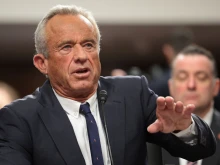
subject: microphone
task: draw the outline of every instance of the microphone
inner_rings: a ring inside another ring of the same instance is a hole
[[[102,105],[106,102],[107,98],[107,92],[105,90],[101,90],[100,93],[100,100],[102,104]]]
[[[107,99],[107,91],[103,90],[101,90],[99,94],[100,98],[101,105],[101,109],[104,121],[104,129],[106,137],[107,143],[107,147],[109,152],[110,162],[111,160],[111,165],[114,165],[112,156],[110,143],[109,140],[107,127],[105,115],[104,109],[103,107]]]

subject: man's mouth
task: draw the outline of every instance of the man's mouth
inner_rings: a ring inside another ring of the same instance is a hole
[[[87,73],[88,71],[88,69],[86,68],[82,68],[84,69],[79,69],[74,72],[78,74]]]
[[[88,78],[90,74],[90,69],[88,68],[80,68],[74,71],[74,76],[75,74],[76,78],[83,79]]]

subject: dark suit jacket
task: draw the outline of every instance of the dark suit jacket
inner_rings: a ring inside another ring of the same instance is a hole
[[[61,106],[53,92],[49,80],[32,94],[20,100],[16,101],[0,110],[0,165],[85,165],[85,162],[75,136],[73,128],[65,112]],[[155,112],[157,96],[148,88],[146,77],[131,77],[113,78],[109,77],[105,78],[101,77],[99,83],[98,94],[100,90],[106,90],[108,94],[108,98],[104,106],[110,142],[112,150],[113,159],[115,165],[144,165],[146,156],[146,141],[152,142],[164,147],[172,153],[178,156],[193,160],[202,158],[213,154],[215,150],[215,140],[208,126],[197,117],[193,116],[199,131],[199,144],[193,147],[186,144],[172,134],[165,134],[161,133],[153,134],[149,134],[146,130],[147,126],[154,122],[156,118]]]
[[[203,159],[202,164],[203,165],[220,165],[220,114],[219,112],[215,110],[213,116],[213,118],[211,124],[211,128],[213,132],[216,137],[217,141],[217,148],[215,154],[213,156]],[[171,156],[167,151],[163,150],[162,152],[163,156],[163,161],[165,165],[167,164],[178,165],[179,165],[179,158]]]
[[[169,69],[165,69],[163,73],[159,78],[151,80],[150,84],[149,85],[150,87],[157,95],[167,97],[165,96],[170,96],[168,84],[168,80],[170,79],[171,75],[171,70]]]

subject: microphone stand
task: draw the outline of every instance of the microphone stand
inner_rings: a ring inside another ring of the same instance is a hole
[[[110,161],[111,161],[111,165],[114,165],[112,156],[110,144],[108,134],[107,126],[106,121],[105,114],[103,106],[106,100],[107,95],[106,93],[105,97],[101,97],[101,111],[104,113],[102,113],[104,121],[104,127],[107,143],[107,145],[109,153]]]

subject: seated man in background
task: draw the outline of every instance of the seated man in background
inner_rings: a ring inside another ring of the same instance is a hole
[[[19,98],[17,91],[11,86],[8,84],[4,82],[0,81],[0,108],[1,108],[10,103],[14,100]]]
[[[194,163],[200,165],[220,165],[220,114],[217,110],[213,108],[214,100],[213,102],[214,97],[218,94],[219,90],[219,79],[217,76],[216,62],[212,54],[207,50],[199,46],[195,45],[191,45],[182,50],[176,57],[173,62],[171,66],[172,71],[171,74],[171,78],[169,81],[169,88],[171,95],[176,100],[182,101],[185,105],[190,104],[194,104],[196,108],[193,113],[194,113],[200,117],[210,126],[214,133],[216,137],[217,141],[217,149],[216,153],[212,156],[199,161]],[[173,157],[167,152],[163,150],[163,156],[164,164],[183,165],[187,165],[187,160],[181,159],[176,158],[178,157]]]

